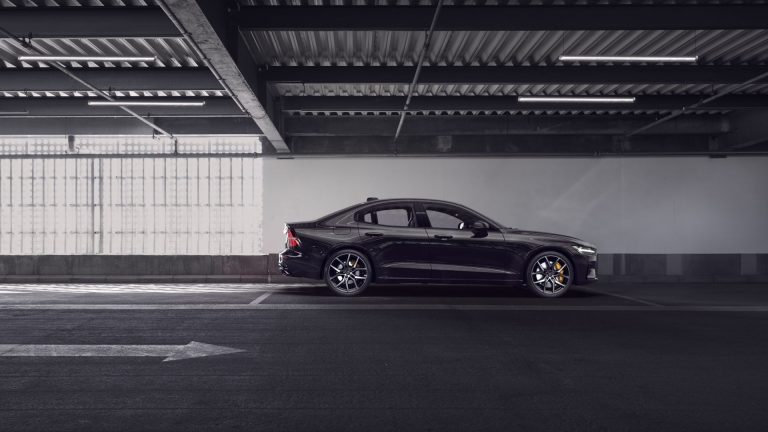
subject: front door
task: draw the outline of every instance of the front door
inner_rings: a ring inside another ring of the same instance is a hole
[[[513,260],[512,251],[505,242],[503,234],[495,227],[490,225],[488,229],[473,229],[475,222],[481,221],[479,217],[461,208],[443,204],[423,203],[423,209],[428,225],[426,229],[430,244],[430,262],[435,276],[446,282],[493,282],[514,280],[519,277],[513,269]]]

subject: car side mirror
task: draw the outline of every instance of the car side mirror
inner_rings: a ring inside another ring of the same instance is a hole
[[[490,227],[488,223],[484,221],[475,221],[472,225],[472,229],[474,230],[481,231],[485,231],[489,229]]]

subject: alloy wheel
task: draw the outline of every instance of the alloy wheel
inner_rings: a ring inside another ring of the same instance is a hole
[[[353,293],[362,289],[367,281],[369,274],[369,270],[366,264],[366,260],[357,254],[349,252],[340,254],[330,261],[328,270],[329,280],[335,289],[342,293]]]
[[[555,255],[543,255],[538,258],[531,269],[530,279],[535,289],[544,294],[550,296],[558,294],[569,287],[571,278],[572,277],[570,267],[567,261],[560,257]]]

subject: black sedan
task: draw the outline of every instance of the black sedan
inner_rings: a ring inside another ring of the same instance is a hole
[[[541,297],[557,297],[562,295],[574,284],[584,284],[597,279],[597,251],[593,245],[578,239],[561,235],[507,228],[468,208],[454,203],[423,199],[385,199],[368,198],[368,202],[352,206],[311,222],[288,223],[285,228],[286,248],[279,256],[279,267],[284,275],[324,280],[336,294],[348,296],[362,293],[372,282],[401,283],[525,284]]]

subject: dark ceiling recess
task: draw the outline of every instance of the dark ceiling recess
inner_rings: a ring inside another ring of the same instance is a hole
[[[0,27],[22,36],[50,55],[152,56],[158,60],[144,63],[70,62],[63,64],[113,98],[173,100],[206,99],[204,108],[151,107],[141,113],[174,133],[263,133],[254,121],[266,126],[280,148],[299,154],[432,154],[451,155],[760,154],[768,150],[768,79],[755,79],[768,72],[768,3],[720,0],[641,0],[584,2],[577,0],[502,0],[491,3],[445,0],[421,62],[420,54],[438,2],[409,0],[381,4],[363,0],[318,0],[310,3],[291,0],[184,0],[103,2],[98,0],[7,0],[0,2]],[[22,133],[26,130],[76,133],[147,133],[146,126],[121,116],[119,108],[87,107],[87,101],[97,96],[66,76],[42,63],[18,61],[24,52],[16,42],[0,38],[0,134]],[[695,64],[651,62],[561,62],[560,56],[614,56],[697,57]],[[180,12],[184,5],[198,5],[205,26],[197,26],[192,14],[182,16],[184,31],[158,5]],[[519,96],[578,98],[563,101],[529,102]],[[593,97],[634,98],[632,103],[594,101]],[[396,147],[391,143],[403,115],[402,131]],[[423,65],[416,85],[411,86],[418,63]],[[261,110],[244,109],[241,100],[250,101]],[[196,35],[219,37],[217,41],[194,40]],[[231,77],[240,77],[233,91]],[[408,93],[413,98],[403,111]]]
[[[761,5],[727,4],[713,5],[670,5],[667,0],[658,5],[645,4],[629,5],[523,6],[462,6],[446,7],[436,26],[435,31],[501,31],[604,30],[759,29],[765,28],[765,7]],[[315,6],[307,7],[285,6],[241,6],[233,21],[242,29],[251,31],[264,30],[291,30],[324,31],[350,30],[361,31],[418,31],[428,29],[434,12],[434,6],[421,3],[416,6],[401,6],[396,6]]]

